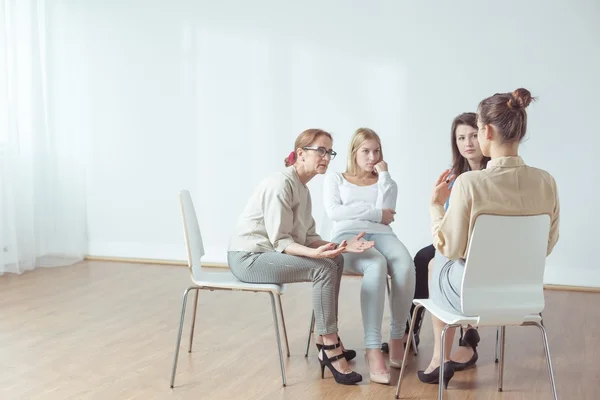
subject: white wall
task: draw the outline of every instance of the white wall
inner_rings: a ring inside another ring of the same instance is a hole
[[[549,170],[558,182],[562,205],[561,240],[548,260],[547,283],[600,286],[600,270],[594,266],[594,227],[600,224],[594,195],[599,176],[593,157],[600,143],[595,123],[600,89],[600,2],[588,0],[478,2],[388,1],[378,0],[346,2],[332,0],[289,2],[274,0],[246,1],[173,1],[125,0],[82,3],[51,0],[49,29],[52,99],[61,106],[54,122],[59,129],[78,129],[90,138],[87,184],[90,255],[174,259],[185,259],[177,199],[177,190],[189,187],[196,203],[207,250],[206,261],[225,261],[228,237],[253,187],[267,174],[280,168],[297,134],[309,126],[333,131],[339,156],[331,165],[332,170],[343,170],[348,139],[355,128],[367,125],[381,134],[393,177],[401,185],[395,230],[413,253],[430,243],[428,201],[433,181],[450,162],[449,128],[455,114],[475,110],[481,98],[524,86],[540,99],[529,108],[529,139],[521,149],[527,163]],[[310,183],[317,221],[322,218],[321,191],[322,176]]]

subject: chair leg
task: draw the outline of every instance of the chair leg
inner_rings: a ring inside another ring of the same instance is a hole
[[[418,350],[416,342],[416,337],[414,332],[413,331],[412,340],[412,346],[414,353],[415,357],[416,356],[418,355]]]
[[[506,334],[505,332],[506,328],[507,327],[504,326],[500,327],[500,362],[498,376],[498,392],[502,392],[503,390],[503,374],[504,370],[505,350],[505,338]]]
[[[541,331],[542,337],[544,345],[546,356],[547,365],[551,383],[552,388],[553,398],[556,400],[558,399],[557,394],[555,382],[554,373],[552,365],[550,351],[545,327],[541,324],[535,324]]]
[[[401,388],[401,382],[406,368],[405,368],[411,343],[414,338],[414,331],[417,315],[419,311],[423,306],[418,304],[414,309],[409,329],[407,345],[406,345],[399,375],[395,396],[396,399],[399,399],[399,396]]]
[[[496,337],[495,352],[495,363],[498,363],[499,361],[498,356],[499,358],[499,335],[500,327],[497,327]]]
[[[312,336],[312,334],[314,331],[315,319],[315,315],[313,310],[311,320],[309,327],[309,331],[308,334],[306,351],[305,356],[306,357],[308,357],[309,350]]]
[[[277,314],[275,302],[273,293],[269,292],[270,297],[271,301],[273,315],[273,319],[277,344],[277,348],[279,356],[280,362],[281,373],[283,385],[285,387],[287,383],[286,380],[285,368],[283,359],[283,355],[281,345],[280,334]]]
[[[181,312],[180,321],[177,339],[176,344],[174,359],[170,383],[170,387],[173,388],[174,384],[176,369],[177,365],[183,326],[185,316],[186,306],[188,294],[191,290],[199,290],[198,287],[193,286],[186,289],[183,295]]]
[[[444,383],[444,371],[445,337],[448,329],[460,326],[461,325],[446,325],[442,330],[441,335],[440,358],[441,362],[439,371],[440,371],[439,375],[438,392],[438,399],[443,400]]]
[[[194,304],[193,314],[193,318],[190,333],[189,345],[189,349],[188,352],[191,353],[192,351],[192,346],[194,334],[197,310],[198,298],[199,290],[196,290]]]
[[[281,297],[279,294],[277,297],[278,298],[280,314],[281,318],[284,335],[285,342],[287,353],[287,357],[290,357],[290,354],[289,345],[286,327],[283,310],[282,306]]]

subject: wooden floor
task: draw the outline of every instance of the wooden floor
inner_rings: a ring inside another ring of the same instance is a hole
[[[0,399],[310,399],[348,399],[393,398],[395,387],[370,383],[362,352],[362,332],[359,302],[360,279],[343,279],[340,307],[340,332],[346,345],[360,353],[352,367],[363,375],[363,383],[353,387],[337,385],[329,373],[321,380],[314,344],[308,358],[303,357],[310,314],[310,284],[291,285],[283,300],[292,356],[286,361],[288,386],[282,389],[269,299],[267,295],[232,292],[201,292],[193,353],[187,354],[187,334],[183,340],[175,388],[170,390],[169,383],[182,292],[189,285],[188,270],[182,267],[88,261],[75,266],[36,270],[20,276],[6,275],[0,277]],[[600,399],[600,294],[553,291],[547,291],[544,318],[549,335],[559,399]],[[456,374],[450,384],[447,399],[550,399],[551,394],[540,334],[536,328],[507,328],[505,393],[496,392],[497,366],[494,362],[495,329],[481,329],[480,358],[476,369]],[[415,399],[435,399],[437,386],[421,384],[414,371],[427,365],[432,350],[429,320],[423,327],[419,356],[410,358],[402,398]],[[389,316],[386,311],[384,337],[388,335]],[[189,333],[189,318],[183,331]],[[395,386],[398,373],[394,370],[393,381]]]

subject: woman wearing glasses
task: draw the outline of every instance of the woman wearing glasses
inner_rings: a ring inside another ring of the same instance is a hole
[[[311,196],[306,185],[315,175],[326,173],[330,161],[337,155],[332,149],[332,138],[329,133],[318,129],[310,129],[301,133],[295,141],[294,149],[285,160],[286,169],[263,180],[255,190],[238,220],[236,228],[229,245],[228,262],[232,273],[243,282],[278,284],[300,282],[313,282],[312,297],[313,307],[322,375],[326,366],[330,369],[337,383],[354,384],[362,381],[362,376],[351,370],[347,361],[355,357],[356,351],[344,350],[338,335],[338,299],[344,260],[342,253],[360,253],[370,248],[375,244],[361,239],[364,234],[358,234],[338,243],[323,241],[315,231],[315,222],[312,216]]]
[[[372,129],[360,128],[354,133],[350,144],[347,169],[345,173],[333,173],[327,175],[324,187],[324,201],[327,214],[334,224],[332,236],[334,242],[350,240],[359,232],[366,232],[365,239],[375,242],[374,248],[369,249],[360,254],[352,253],[344,253],[344,268],[347,272],[363,275],[361,291],[361,303],[367,363],[371,382],[389,384],[390,374],[381,351],[382,337],[381,331],[388,274],[391,280],[390,307],[391,305],[390,350],[390,365],[395,368],[400,368],[402,357],[406,323],[414,294],[415,280],[415,272],[413,260],[403,243],[396,237],[390,225],[394,220],[397,196],[397,185],[391,177],[383,157],[380,138]]]

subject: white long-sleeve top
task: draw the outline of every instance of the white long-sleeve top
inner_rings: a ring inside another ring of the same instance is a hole
[[[324,187],[324,204],[328,218],[333,221],[332,237],[345,233],[357,233],[361,232],[383,234],[394,234],[390,226],[381,223],[383,209],[387,208],[395,210],[397,198],[397,185],[388,172],[384,171],[379,174],[378,183],[367,186],[361,186],[348,182],[341,173],[328,173],[325,178]]]

